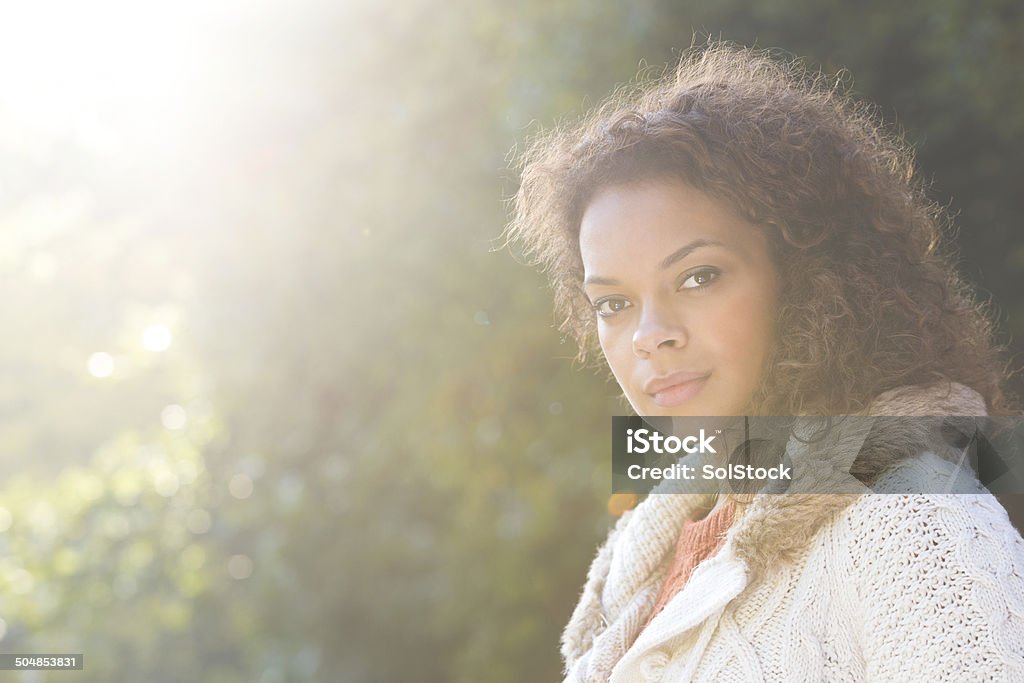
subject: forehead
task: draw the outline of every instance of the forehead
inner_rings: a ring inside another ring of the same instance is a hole
[[[587,206],[582,217],[579,236],[581,253],[587,272],[604,264],[627,265],[645,265],[650,261],[660,261],[666,254],[692,241],[701,240],[714,243],[742,255],[749,255],[764,248],[764,236],[761,231],[737,215],[725,204],[679,181],[665,180],[607,187],[598,192]]]

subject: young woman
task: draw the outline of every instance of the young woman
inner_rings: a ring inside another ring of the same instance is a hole
[[[526,150],[510,233],[550,274],[562,330],[575,336],[584,357],[597,348],[637,414],[647,416],[946,416],[1009,415],[1015,408],[1002,390],[1005,373],[988,318],[966,290],[939,244],[943,217],[913,177],[910,151],[882,130],[867,110],[796,65],[730,46],[713,45],[687,56],[670,77],[617,94],[576,125],[543,134]],[[918,490],[893,475],[905,463],[926,480],[950,476],[949,464],[926,447],[912,427],[862,433],[856,478],[878,489],[905,493],[840,495],[825,487],[818,494],[652,495],[623,515],[596,556],[561,644],[568,681],[814,681],[1024,680],[1024,543],[998,502],[974,481],[960,482],[957,495]],[[832,447],[794,441],[793,454],[822,460]]]

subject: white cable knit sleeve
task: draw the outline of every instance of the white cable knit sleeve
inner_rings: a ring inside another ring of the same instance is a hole
[[[1024,542],[995,498],[987,494],[899,495],[868,494],[852,507],[844,522],[851,541],[849,558],[860,606],[859,633],[868,681],[1024,681]]]

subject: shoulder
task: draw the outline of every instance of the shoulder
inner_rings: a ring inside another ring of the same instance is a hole
[[[956,549],[969,556],[983,550],[985,554],[1002,554],[1024,570],[1024,541],[1010,521],[1006,511],[993,495],[986,493],[872,493],[863,495],[843,512],[838,521],[839,531],[848,538],[850,546],[867,556],[883,549],[892,554],[904,555],[918,545],[933,547],[937,554]]]
[[[865,493],[835,516],[823,539],[837,571],[834,578],[857,596],[869,620],[881,616],[876,610],[898,612],[924,619],[932,611],[947,611],[954,606],[982,621],[1011,609],[1020,617],[1021,635],[1024,639],[1024,542],[995,496],[987,494]]]
[[[862,495],[841,514],[838,529],[849,537],[849,544],[855,551],[855,558],[876,555],[884,549],[887,556],[904,557],[911,552],[921,561],[956,551],[961,558],[998,555],[1004,558],[1004,566],[1012,565],[1024,572],[1024,541],[1012,524],[1005,509],[978,481],[969,470],[961,468],[931,453],[923,453],[917,457],[903,460],[887,470],[873,487],[876,492]]]
[[[991,673],[989,680],[1024,680],[1024,542],[998,501],[990,494],[867,494],[844,512],[839,522],[858,605],[860,638],[873,678],[889,680],[971,680]]]
[[[890,677],[900,677],[924,666],[941,680],[967,680],[981,670],[1002,671],[1008,681],[1024,678],[1024,543],[999,502],[990,494],[867,494],[844,515],[845,543],[861,610],[862,637],[866,651],[872,653],[873,665]]]

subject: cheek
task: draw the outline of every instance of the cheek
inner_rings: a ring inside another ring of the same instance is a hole
[[[736,297],[731,305],[720,308],[714,315],[714,320],[708,322],[709,328],[713,330],[716,350],[719,362],[723,362],[729,370],[749,376],[749,382],[756,382],[759,378],[763,363],[774,338],[774,325],[775,309],[771,300],[761,297]]]
[[[634,356],[632,352],[632,334],[622,326],[614,327],[598,323],[598,338],[601,349],[606,361],[614,376],[625,389],[623,381],[629,378]]]

